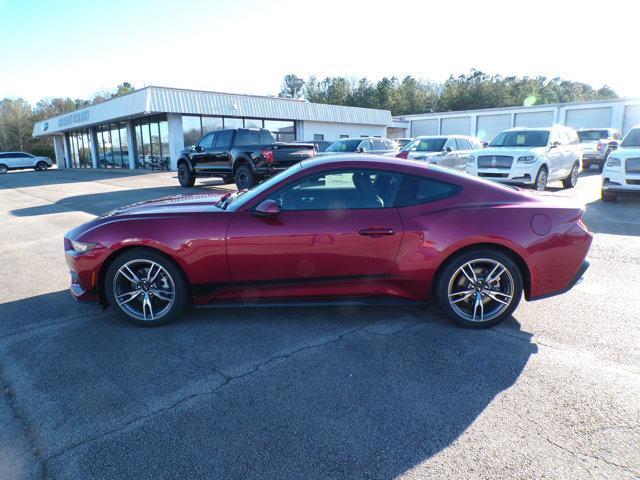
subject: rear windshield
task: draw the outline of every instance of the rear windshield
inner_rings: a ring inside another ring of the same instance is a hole
[[[362,140],[360,139],[349,139],[345,140],[336,141],[324,151],[331,152],[355,152],[358,146]]]
[[[539,131],[535,131],[509,131],[500,133],[489,145],[493,147],[543,147],[547,145],[549,136],[549,132],[543,130]]]
[[[402,150],[405,151],[432,152],[439,152],[443,151],[444,146],[448,138],[423,138],[421,139],[417,139],[406,145]]]
[[[640,147],[640,128],[633,128],[627,135],[622,143],[622,147]]]
[[[590,130],[586,131],[578,131],[578,137],[579,135],[580,142],[584,142],[595,141],[608,138],[608,131],[604,130]]]

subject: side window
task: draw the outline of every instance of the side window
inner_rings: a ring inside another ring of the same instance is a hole
[[[570,129],[566,131],[569,143],[570,144],[575,145],[580,143],[580,141],[576,131],[572,129]]]
[[[214,135],[213,133],[209,133],[202,138],[198,144],[198,146],[199,146],[205,149],[209,149],[213,148],[213,143]]]
[[[460,187],[455,185],[423,177],[404,175],[401,187],[399,191],[396,206],[403,207],[433,202],[439,200],[455,196],[460,191]]]
[[[458,148],[456,144],[456,139],[454,138],[449,138],[445,144],[445,145],[444,149],[447,150],[447,148],[451,148],[452,151],[454,151],[458,150]]]
[[[378,151],[382,150],[386,150],[387,148],[382,140],[375,138],[377,139],[373,139],[373,150],[377,150]]]
[[[369,151],[372,149],[370,140],[369,139],[365,139],[359,144],[358,149],[362,149],[362,151]]]
[[[458,138],[457,140],[458,146],[460,150],[472,150],[472,147],[470,142],[466,139]]]
[[[396,173],[372,170],[350,169],[337,171],[325,172],[307,177],[294,185],[288,186],[270,197],[279,204],[282,211],[363,209],[374,208],[392,208],[400,185],[401,175]]]
[[[270,145],[275,143],[274,137],[273,136],[270,131],[266,130],[260,130],[259,132],[259,136],[260,144],[263,145]]]
[[[324,134],[314,134],[313,136],[313,140],[316,141],[320,140],[324,140]]]
[[[260,140],[259,133],[256,131],[242,130],[238,130],[236,134],[235,143],[236,147],[237,146],[260,145]]]
[[[9,158],[9,154],[5,153],[0,153],[0,159],[5,158]]]
[[[217,133],[215,144],[215,148],[225,149],[225,150],[230,148],[233,130],[224,130]]]
[[[622,138],[621,134],[617,131],[615,131],[613,137],[616,140],[622,140]]]

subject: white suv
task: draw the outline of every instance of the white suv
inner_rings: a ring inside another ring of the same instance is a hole
[[[565,188],[571,188],[576,185],[582,160],[582,147],[575,129],[562,126],[554,126],[545,128],[515,128],[504,131],[497,135],[487,148],[476,152],[470,156],[466,169],[468,173],[496,181],[506,183],[534,186],[539,191],[545,190],[547,182],[561,180]]]
[[[38,171],[44,171],[52,166],[52,161],[47,157],[36,156],[22,152],[0,152],[0,174],[5,174],[9,170],[24,169],[33,168]]]
[[[601,197],[604,202],[616,202],[618,195],[640,195],[640,125],[635,125],[628,133],[622,142],[621,147],[611,152],[605,164],[602,175],[602,184]]]

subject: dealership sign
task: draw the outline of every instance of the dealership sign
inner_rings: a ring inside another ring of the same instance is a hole
[[[90,110],[84,110],[82,111],[76,112],[65,116],[58,119],[58,127],[60,128],[88,121],[90,116]]]

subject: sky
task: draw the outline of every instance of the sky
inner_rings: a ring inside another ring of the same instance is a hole
[[[640,96],[640,65],[637,54],[640,5],[638,1],[553,0],[497,1],[493,0],[393,1],[306,0],[290,1],[106,0],[100,1],[0,0],[0,97],[22,97],[33,103],[44,97],[87,98],[127,81],[138,88],[151,85],[264,95],[278,94],[284,75],[366,77],[374,82],[385,76],[407,76],[440,82],[473,68],[503,75],[560,77],[589,84],[596,88],[607,84],[623,97]]]

